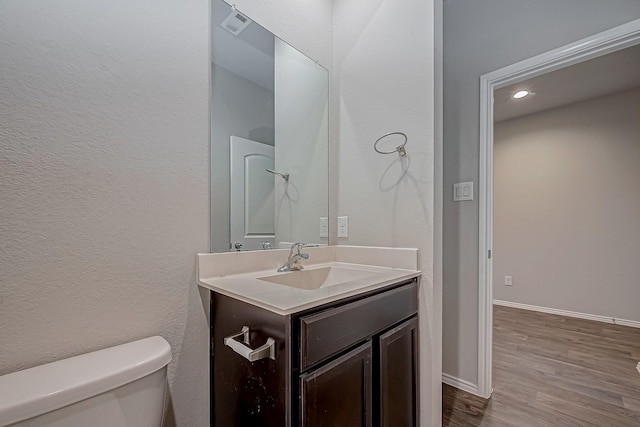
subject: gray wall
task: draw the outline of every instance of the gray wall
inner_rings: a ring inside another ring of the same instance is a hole
[[[640,322],[640,287],[637,282],[640,275],[640,123],[640,88],[497,123],[494,129],[494,299]],[[504,286],[504,275],[513,276],[513,286]]]
[[[211,248],[213,252],[229,251],[230,237],[230,201],[229,197],[230,185],[230,136],[237,136],[271,145],[274,143],[274,92],[221,67],[213,64],[212,68],[211,145],[211,177],[213,184],[211,190]]]
[[[448,0],[444,3],[444,154],[443,307],[443,372],[477,385],[478,283],[478,198],[471,202],[452,202],[452,186],[455,182],[473,180],[477,186],[479,165],[479,79],[481,75],[640,17],[640,3],[636,0],[538,0],[534,2],[523,0]]]

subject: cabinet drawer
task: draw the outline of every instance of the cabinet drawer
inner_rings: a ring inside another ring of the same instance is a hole
[[[409,284],[351,303],[300,318],[300,368],[302,372],[317,363],[322,361],[346,348],[379,332],[417,312],[417,283],[413,282]]]

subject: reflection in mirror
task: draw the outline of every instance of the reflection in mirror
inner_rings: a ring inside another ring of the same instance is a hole
[[[264,249],[284,247],[293,242],[304,242],[312,244],[327,244],[328,229],[321,230],[322,219],[328,217],[328,71],[312,60],[221,0],[212,0],[211,131],[211,252]]]

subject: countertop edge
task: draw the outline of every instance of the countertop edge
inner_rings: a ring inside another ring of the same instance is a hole
[[[398,269],[399,274],[402,270],[403,274],[378,282],[371,283],[360,288],[350,290],[340,294],[332,295],[312,301],[304,303],[294,307],[283,309],[265,303],[238,293],[234,293],[228,289],[219,287],[214,284],[207,282],[212,279],[198,280],[198,286],[211,290],[224,295],[272,312],[284,316],[290,315],[328,303],[337,301],[371,291],[383,288],[394,284],[400,282],[420,277],[422,274],[422,270],[408,270]]]

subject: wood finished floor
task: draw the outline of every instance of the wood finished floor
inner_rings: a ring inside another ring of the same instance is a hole
[[[443,385],[443,427],[546,427],[640,427],[640,374],[635,368],[640,359],[640,329],[498,306],[494,306],[493,395],[489,402],[449,386]]]

